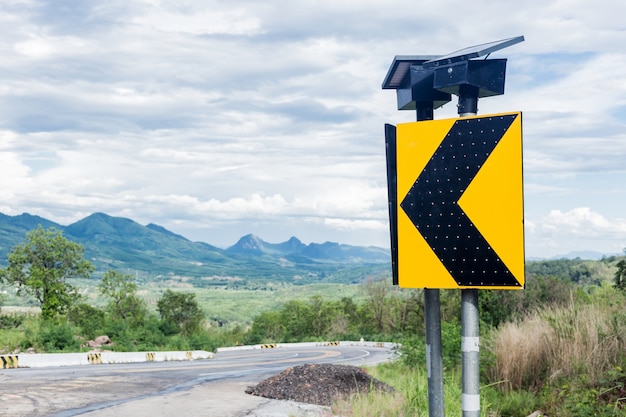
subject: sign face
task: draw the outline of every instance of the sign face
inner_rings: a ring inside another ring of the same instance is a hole
[[[518,112],[474,117],[416,122],[398,125],[396,140],[397,183],[398,285],[407,288],[443,288],[520,289],[524,287],[524,245],[522,151],[522,115]]]

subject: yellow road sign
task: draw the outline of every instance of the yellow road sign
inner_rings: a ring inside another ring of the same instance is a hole
[[[396,145],[397,181],[398,285],[407,288],[452,288],[519,289],[524,287],[524,237],[523,214],[522,139],[522,115],[518,112],[482,116],[417,122],[397,125]]]

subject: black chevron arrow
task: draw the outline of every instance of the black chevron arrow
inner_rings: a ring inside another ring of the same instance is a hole
[[[520,286],[518,281],[459,205],[458,201],[518,115],[504,115],[482,118],[460,119],[456,121],[403,200],[400,206],[410,219],[444,266],[459,286]],[[491,207],[495,211],[499,208]]]

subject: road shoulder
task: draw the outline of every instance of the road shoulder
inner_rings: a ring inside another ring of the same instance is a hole
[[[131,415],[135,417],[161,417],[176,415],[198,416],[203,415],[217,415],[227,417],[312,417],[331,416],[330,408],[326,407],[289,401],[274,400],[247,394],[244,390],[255,382],[238,381],[221,383],[217,382],[204,383],[183,391],[179,391],[158,396],[143,398],[139,401],[130,401],[114,406],[92,411],[81,415],[87,417],[118,417],[122,415]]]

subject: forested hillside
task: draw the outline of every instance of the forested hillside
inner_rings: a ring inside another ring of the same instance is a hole
[[[254,235],[246,235],[230,248],[222,249],[203,242],[193,242],[158,225],[150,224],[143,226],[130,219],[109,216],[102,213],[96,213],[68,226],[63,226],[40,217],[27,214],[16,216],[0,215],[0,266],[5,265],[8,253],[15,246],[23,241],[27,232],[41,225],[44,229],[53,228],[62,232],[66,238],[82,245],[85,250],[85,257],[95,265],[94,276],[99,277],[111,269],[132,273],[144,282],[162,281],[175,277],[183,277],[197,287],[227,286],[231,288],[256,287],[272,282],[302,284],[323,282],[346,283],[359,283],[373,274],[379,276],[389,269],[389,250],[373,247],[360,247],[331,242],[304,244],[294,236],[285,242],[276,244],[269,243]]]

